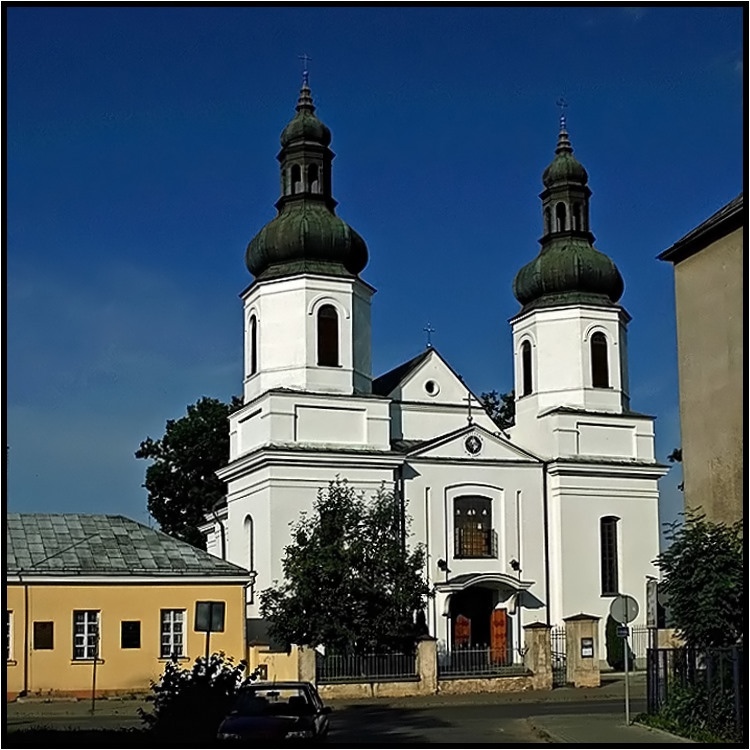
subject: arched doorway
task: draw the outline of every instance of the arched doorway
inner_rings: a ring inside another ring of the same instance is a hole
[[[503,602],[511,592],[503,592],[497,589],[480,586],[471,586],[452,594],[449,607],[450,631],[450,650],[471,649],[490,649],[491,662],[499,664],[509,664],[513,662],[513,644],[512,621]]]

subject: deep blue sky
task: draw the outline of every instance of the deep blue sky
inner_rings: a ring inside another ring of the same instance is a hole
[[[226,399],[241,392],[241,291],[252,280],[243,264],[246,244],[272,215],[278,193],[278,135],[295,110],[303,51],[312,56],[310,80],[319,116],[333,130],[334,188],[340,215],[366,239],[372,259],[362,276],[379,290],[373,301],[373,360],[377,375],[422,350],[428,319],[437,330],[434,343],[475,391],[512,388],[509,318],[519,310],[510,288],[516,271],[538,253],[541,173],[552,157],[558,128],[557,98],[568,98],[568,126],[576,154],[589,171],[596,246],[616,260],[626,282],[622,303],[632,316],[629,339],[632,408],[656,415],[658,459],[679,444],[673,269],[655,256],[741,191],[743,176],[743,10],[718,7],[6,7],[7,405],[10,511],[122,513],[145,522],[144,462],[132,457],[143,437],[163,435],[164,424],[204,394]],[[674,470],[662,482],[663,519],[674,518],[682,502]]]

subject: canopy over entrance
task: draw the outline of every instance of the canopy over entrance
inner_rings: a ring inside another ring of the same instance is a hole
[[[484,588],[496,590],[509,589],[518,592],[527,590],[533,585],[534,581],[524,581],[507,574],[494,572],[488,573],[475,573],[463,574],[435,584],[436,591],[447,593],[452,593],[464,590],[474,586],[480,586]]]

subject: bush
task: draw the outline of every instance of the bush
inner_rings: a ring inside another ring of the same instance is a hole
[[[192,746],[203,743],[210,744],[215,738],[219,724],[229,711],[239,688],[258,678],[256,672],[246,677],[246,662],[242,661],[235,665],[232,658],[220,653],[211,655],[209,659],[198,657],[192,668],[183,668],[174,660],[167,663],[164,672],[159,681],[151,683],[152,694],[145,699],[154,704],[153,713],[139,708],[140,716],[147,728],[153,733],[168,740],[171,746],[182,737]]]
[[[617,631],[618,624],[609,614],[606,623],[606,658],[609,665],[614,671],[624,671],[625,667],[624,652],[625,639],[618,636]],[[634,667],[634,652],[628,647],[628,668],[631,672]]]

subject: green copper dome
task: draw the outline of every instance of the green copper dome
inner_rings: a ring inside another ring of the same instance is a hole
[[[316,273],[330,275],[358,275],[366,266],[368,259],[367,247],[362,237],[335,214],[336,202],[332,196],[331,179],[331,163],[334,156],[329,147],[331,136],[330,130],[314,115],[315,109],[305,75],[296,108],[296,115],[282,132],[280,153],[282,194],[276,204],[277,216],[264,226],[246,247],[245,261],[248,269],[259,281],[302,273]]]
[[[513,282],[514,295],[523,306],[522,312],[539,307],[570,304],[612,305],[617,303],[624,291],[623,280],[614,262],[593,246],[594,238],[589,229],[589,199],[591,194],[586,169],[575,159],[564,121],[562,117],[554,159],[543,174],[544,190],[541,194],[544,224],[544,232],[539,255],[520,269]]]

